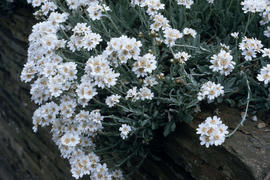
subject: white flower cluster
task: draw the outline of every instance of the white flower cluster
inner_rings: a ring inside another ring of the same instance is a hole
[[[270,13],[270,3],[268,0],[267,8],[263,12],[259,14],[262,18],[262,20],[260,22],[261,25],[265,25],[269,23],[270,21],[270,15],[269,17]]]
[[[192,4],[195,2],[192,0],[176,0],[178,5],[182,5],[186,7],[188,9],[190,9]]]
[[[131,99],[131,101],[136,102],[134,101],[140,100],[144,101],[145,100],[152,100],[152,99],[154,96],[153,92],[151,92],[151,90],[149,88],[145,87],[140,88],[138,92],[137,89],[137,87],[133,87],[133,88],[128,90],[127,93],[127,94],[125,98],[127,99]],[[149,80],[153,82],[149,82],[153,84],[151,85],[155,85],[156,83],[156,81],[152,79]],[[145,79],[148,80],[150,79]]]
[[[77,105],[74,99],[73,99],[68,96],[64,96],[61,100],[61,104],[59,106],[53,102],[47,103],[38,108],[35,112],[33,118],[34,127],[32,128],[36,131],[38,125],[45,126],[52,125],[52,133],[54,142],[57,144],[60,150],[63,157],[69,159],[71,166],[71,172],[75,178],[79,178],[87,174],[91,174],[92,179],[98,178],[95,176],[102,177],[105,179],[117,178],[122,179],[123,177],[120,171],[113,172],[109,172],[105,164],[101,164],[99,157],[92,151],[95,149],[95,145],[91,140],[103,129],[102,122],[104,118],[100,113],[99,110],[94,110],[90,112],[82,110],[76,114],[74,111]],[[85,147],[87,147],[88,151],[84,151]],[[101,172],[99,168],[104,168]],[[118,176],[114,175],[115,172]]]
[[[245,0],[241,2],[242,8],[244,11],[244,13],[249,13],[249,12],[253,13],[257,13],[257,11],[262,18],[262,20],[260,22],[261,25],[265,25],[269,24],[270,20],[270,1],[268,0]],[[264,31],[264,35],[269,38],[270,36],[270,26],[267,26],[266,30]]]
[[[257,53],[260,53],[263,46],[260,40],[258,40],[255,38],[251,38],[243,37],[242,41],[239,45],[239,47],[242,51],[242,55],[243,55],[246,61],[251,61],[252,59],[257,57]]]
[[[213,145],[217,146],[222,144],[225,140],[225,136],[230,132],[227,131],[228,127],[224,124],[222,122],[219,117],[216,116],[212,117],[207,117],[205,121],[203,123],[199,124],[198,128],[196,130],[198,131],[195,133],[200,134],[200,137],[201,145],[205,145],[207,148],[212,145]]]
[[[209,81],[205,83],[201,86],[201,87],[197,97],[199,101],[201,101],[205,99],[206,98],[210,101],[211,101],[220,96],[220,95],[224,95],[224,87],[219,84],[215,84],[214,82]]]
[[[30,82],[36,77],[38,77],[32,85],[30,92],[35,103],[41,104],[46,101],[54,97],[58,97],[65,91],[71,88],[71,84],[73,84],[77,78],[77,65],[72,62],[63,62],[63,59],[55,53],[55,51],[64,47],[65,47],[66,41],[62,39],[58,39],[57,33],[60,29],[60,24],[67,20],[68,14],[64,13],[63,14],[57,13],[51,13],[47,21],[42,22],[37,24],[33,26],[33,31],[29,38],[30,44],[28,50],[28,60],[23,69],[21,75],[21,79],[26,82]]]
[[[134,59],[138,59],[140,54],[140,48],[142,45],[140,41],[136,41],[136,39],[134,38],[128,38],[127,36],[123,35],[121,37],[117,38],[113,38],[107,43],[107,47],[103,54],[105,54],[108,59],[113,62],[115,66],[118,66],[118,64],[126,64],[128,60],[132,58]]]
[[[158,32],[160,29],[165,30],[165,29],[170,27],[169,22],[166,17],[165,18],[162,14],[158,13],[159,14],[155,14],[152,18],[153,23],[150,26],[150,28],[153,32],[154,31]]]
[[[102,16],[106,16],[105,13],[110,10],[110,8],[104,4],[98,4],[98,1],[94,1],[95,3],[90,4],[88,8],[87,7],[87,12],[90,14],[88,14],[90,19],[94,21],[96,20],[100,20]]]
[[[96,47],[102,40],[100,35],[92,32],[89,26],[88,27],[86,23],[77,23],[77,25],[72,29],[73,33],[74,34],[70,37],[70,41],[68,42],[68,46],[71,51],[74,52],[82,49],[82,48],[89,51]]]
[[[244,13],[252,12],[250,13],[263,12],[265,9],[266,11],[267,5],[269,2],[266,1],[268,0],[245,0],[241,2],[242,7],[243,5],[242,9],[244,10]]]
[[[148,53],[143,56],[144,57],[139,57],[135,63],[134,64],[132,70],[137,76],[138,77],[144,77],[149,74],[150,74],[157,68],[157,64],[156,57],[149,53]]]
[[[76,178],[80,178],[84,175],[90,175],[90,179],[124,179],[121,170],[111,171],[99,156],[95,152],[97,136],[105,131],[108,124],[104,118],[108,118],[103,111],[99,110],[99,106],[109,107],[111,112],[115,111],[115,107],[124,108],[124,102],[133,103],[137,101],[148,101],[154,98],[153,90],[158,83],[156,79],[161,80],[164,74],[156,75],[156,70],[160,68],[159,59],[162,55],[155,51],[162,42],[165,46],[173,56],[173,60],[182,65],[192,57],[187,52],[178,50],[182,47],[189,48],[199,48],[197,47],[177,43],[197,37],[197,33],[194,29],[186,28],[181,31],[171,26],[169,21],[160,11],[165,9],[165,5],[159,0],[130,0],[131,6],[143,8],[143,16],[138,18],[145,18],[145,11],[151,22],[142,22],[140,27],[149,29],[149,38],[152,38],[151,49],[141,48],[149,43],[147,37],[141,41],[123,34],[119,30],[110,15],[110,8],[100,0],[67,0],[60,2],[67,5],[62,9],[57,1],[47,0],[26,0],[34,6],[41,8],[34,15],[46,18],[46,20],[33,26],[33,31],[29,38],[28,60],[20,76],[23,81],[32,83],[30,92],[35,103],[41,105],[33,114],[33,129],[36,133],[38,126],[52,126],[52,131],[53,140],[60,149],[62,157],[67,158],[70,162],[72,175]],[[200,125],[197,130],[203,145],[219,145],[224,142],[225,134],[227,134],[227,127],[216,116],[207,118],[206,122]],[[222,49],[219,53],[212,56],[210,69],[226,76],[233,71],[235,64],[228,46],[222,44]],[[244,37],[239,46],[246,60],[249,61],[256,57],[256,53],[262,53],[264,57],[270,57],[270,50],[264,47],[258,39]],[[269,14],[269,3],[265,0],[256,1],[252,0],[246,0],[242,2],[244,12],[259,12],[263,19],[260,23],[265,25],[270,22]],[[224,87],[209,81],[202,85],[197,96],[199,101],[206,99],[210,102],[224,94]],[[115,123],[119,139],[125,140],[135,133],[136,128],[128,124]],[[261,69],[257,79],[267,84],[270,80],[270,64]],[[194,2],[193,0],[176,0],[177,4],[190,8]],[[104,30],[109,33],[104,36],[94,25],[99,23],[103,26]],[[113,27],[107,31],[103,19],[108,20]],[[264,34],[270,37],[270,27],[268,27]],[[115,28],[120,35],[111,37]],[[237,40],[239,32],[230,34]],[[140,32],[140,38],[145,36],[146,32]],[[213,5],[214,0],[206,0]],[[173,48],[177,49],[175,54]],[[75,19],[78,15],[81,18]]]
[[[230,51],[221,50],[217,55],[214,55],[212,56],[210,62],[213,64],[208,68],[212,69],[213,72],[218,72],[226,76],[230,74],[233,71],[235,64],[234,60],[233,62],[233,57],[230,53]]]
[[[87,80],[85,81],[92,82],[93,80],[94,85],[95,85],[101,88],[107,87],[109,88],[116,85],[117,78],[120,76],[120,73],[116,73],[112,67],[111,69],[111,65],[110,63],[107,59],[107,56],[103,54],[102,55],[94,56],[96,57],[91,56],[86,63],[85,70],[86,73],[84,77]]]
[[[270,80],[270,64],[268,64],[260,70],[260,74],[257,75],[257,79],[260,81],[264,82],[264,84],[268,84]]]
[[[155,39],[158,41],[164,42],[168,47],[173,47],[175,44],[176,40],[177,40],[183,37],[183,35],[188,36],[195,38],[197,33],[196,32],[196,31],[190,28],[184,28],[182,33],[177,29],[172,28],[169,24],[169,23],[168,19],[161,14],[160,15],[159,10],[164,9],[165,5],[161,3],[160,4],[160,0],[147,0],[143,1],[137,0],[131,0],[131,2],[133,6],[137,5],[141,7],[145,7],[147,8],[147,12],[153,22],[150,26],[150,30],[151,29],[153,34],[158,33],[162,28],[163,36]],[[189,7],[193,4],[193,0],[178,0],[178,4],[186,6],[186,8],[191,8]]]
[[[257,8],[259,8],[259,12],[260,12],[259,14],[261,17],[262,18],[260,22],[261,25],[269,25],[266,28],[265,32],[264,30],[264,35],[269,38],[270,36],[270,25],[269,27],[270,19],[270,1],[268,0],[264,0],[265,2],[258,1],[259,5],[256,5],[252,7],[261,6]],[[253,10],[255,11],[258,9],[254,10],[256,9]],[[257,4],[257,1],[256,2]]]
[[[99,55],[91,56],[86,63],[74,62],[65,56],[63,52],[70,50],[72,52],[89,52],[95,49],[99,45],[102,40],[100,35],[92,31],[90,26],[85,23],[80,23],[74,24],[74,27],[67,23],[69,14],[54,12],[56,8],[52,2],[48,0],[34,0],[29,2],[36,7],[40,6],[43,14],[48,17],[47,20],[33,26],[33,31],[29,38],[28,60],[23,69],[21,75],[21,79],[26,82],[32,82],[31,89],[32,100],[41,106],[34,112],[33,119],[33,129],[36,133],[38,126],[52,126],[52,131],[53,139],[60,149],[62,157],[66,158],[70,161],[72,174],[75,178],[79,178],[85,175],[91,175],[91,179],[124,179],[120,170],[112,171],[108,170],[107,165],[100,162],[100,158],[93,152],[95,148],[93,140],[103,129],[103,117],[98,110],[87,111],[83,110],[96,95],[98,95],[99,89],[109,89],[117,84],[117,79],[121,74],[115,71],[120,64],[126,64],[129,59],[134,59],[133,72],[139,77],[144,77],[143,81],[143,85],[135,95],[137,100],[151,100],[154,96],[150,88],[158,83],[151,75],[157,66],[156,57],[152,54],[148,53],[141,57],[140,52],[141,42],[123,35],[118,38],[112,38],[107,44],[107,48]],[[104,12],[109,10],[104,4],[100,4],[99,1],[79,1],[67,0],[67,4],[71,10],[81,7],[87,7],[87,11],[92,20],[98,20],[104,16]],[[110,108],[120,102],[121,95],[115,94],[107,97],[105,102]],[[119,134],[121,138],[126,139],[131,131],[131,127],[127,125],[122,126]],[[59,39],[59,33],[64,35],[65,39]],[[49,6],[45,12],[45,7]]]

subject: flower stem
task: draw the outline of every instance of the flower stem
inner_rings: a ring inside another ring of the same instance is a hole
[[[244,116],[243,116],[241,121],[233,131],[228,135],[226,135],[226,139],[227,138],[231,136],[242,126],[243,126],[243,125],[246,120],[247,115],[249,107],[251,92],[251,91],[248,79],[245,73],[246,82],[248,89],[247,102],[245,110]]]
[[[202,49],[200,50],[205,51],[211,53],[211,51],[204,48],[200,46],[201,47],[192,46],[188,45],[176,44],[175,45],[175,46],[180,47],[192,48],[197,49]]]

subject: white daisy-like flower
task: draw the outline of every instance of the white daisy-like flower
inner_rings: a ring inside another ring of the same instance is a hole
[[[269,38],[270,36],[270,26],[267,26],[267,28],[264,32],[264,35]]]
[[[130,126],[126,124],[122,124],[122,125],[119,129],[119,131],[122,133],[120,135],[123,140],[128,138],[128,135],[131,131],[131,127]]]
[[[157,68],[157,64],[156,57],[153,55],[149,53],[148,53],[143,56],[144,57],[139,57],[137,61],[134,64],[132,70],[137,76],[138,77],[142,77],[146,76],[146,75],[151,73]]]
[[[115,94],[117,95],[112,95],[107,97],[106,100],[106,104],[110,107],[114,107],[117,103],[121,102],[119,101],[121,97],[122,96]]]
[[[174,60],[178,62],[179,64],[183,64],[184,63],[188,60],[190,59],[191,55],[187,54],[189,53],[183,52],[179,52],[175,54],[174,55]]]
[[[165,39],[164,43],[171,47],[175,45],[175,41],[178,39],[183,37],[183,34],[178,31],[180,30],[175,29],[168,27],[170,28],[166,28],[164,31],[163,30]]]
[[[197,33],[194,29],[190,28],[184,28],[183,30],[183,34],[186,36],[190,36],[194,38],[196,37]]]
[[[260,74],[257,75],[257,79],[260,81],[264,82],[265,85],[269,83],[270,79],[270,64],[268,64],[260,70]]]
[[[151,87],[157,85],[158,83],[154,77],[150,76],[149,76],[145,78],[144,81],[144,86],[150,86]]]
[[[263,48],[265,49],[261,50],[262,54],[263,52],[262,57],[266,57],[270,58],[270,49],[268,48]]]
[[[231,36],[235,39],[238,39],[239,37],[239,32],[234,32],[232,34],[231,32]]]
[[[192,0],[177,0],[178,5],[182,5],[186,7],[188,9],[190,9],[192,4],[195,2]]]
[[[206,0],[209,2],[207,3],[213,4],[214,2],[214,0]]]
[[[149,88],[145,87],[143,87],[139,89],[139,96],[141,100],[151,100],[154,96],[154,95]]]
[[[132,99],[130,100],[134,102],[140,99],[139,94],[137,91],[137,87],[133,87],[133,88],[128,90],[127,93],[126,98],[125,96],[126,101],[128,99]]]
[[[75,146],[80,142],[80,138],[78,134],[68,133],[67,133],[61,137],[61,143],[66,146]]]

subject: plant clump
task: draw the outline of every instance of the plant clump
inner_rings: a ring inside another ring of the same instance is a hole
[[[50,126],[53,140],[60,150],[62,157],[69,160],[73,177],[80,178],[86,175],[93,179],[123,179],[139,167],[152,152],[151,146],[162,136],[166,136],[178,129],[177,125],[181,122],[191,122],[194,115],[200,111],[202,106],[216,106],[220,103],[244,109],[242,121],[229,135],[228,128],[217,116],[209,117],[197,128],[197,134],[200,134],[201,145],[208,147],[212,145],[220,145],[238,129],[246,121],[248,112],[255,116],[258,111],[266,111],[270,109],[268,84],[270,80],[269,60],[270,56],[269,44],[270,0],[243,0],[240,5],[239,1],[205,0],[198,1],[188,0],[120,0],[116,1],[104,0],[28,0],[36,10],[34,16],[41,21],[34,25],[29,39],[28,58],[21,73],[22,81],[31,83],[31,99],[39,106],[33,115],[33,131],[37,132],[39,127]]]

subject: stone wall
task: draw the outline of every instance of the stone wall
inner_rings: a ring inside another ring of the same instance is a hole
[[[32,128],[31,116],[36,107],[30,100],[29,91],[29,87],[20,81],[19,76],[26,59],[27,45],[27,37],[31,31],[31,26],[35,22],[32,16],[32,10],[26,7],[18,7],[11,17],[0,17],[0,148],[0,179],[9,180],[18,179],[51,180],[72,179],[69,170],[69,165],[67,161],[61,158],[56,146],[50,140],[49,129],[44,128],[40,128],[37,134],[33,133]],[[205,119],[208,115],[213,115],[214,110],[206,110],[209,112],[201,113],[192,124],[183,124],[178,127],[176,132],[170,135],[168,138],[160,140],[160,144],[157,148],[153,147],[153,154],[160,158],[159,160],[150,157],[145,161],[143,165],[130,179],[138,180],[149,179],[169,180],[184,179],[212,180],[227,179],[239,180],[270,179],[270,133],[269,127],[261,128],[257,128],[258,122],[247,121],[244,127],[239,130],[236,134],[226,141],[224,145],[220,147],[215,147],[207,149],[199,145],[198,136],[194,133],[198,123]],[[219,107],[221,117],[229,126],[231,131],[240,120],[240,114],[239,110],[226,107]]]
[[[69,170],[69,163],[61,158],[56,146],[50,140],[51,138],[48,129],[41,128],[38,134],[33,133],[31,116],[35,108],[34,104],[30,100],[29,91],[29,87],[20,81],[20,73],[26,60],[27,50],[27,38],[31,30],[32,25],[34,22],[31,9],[25,7],[21,8],[17,8],[11,17],[0,17],[0,179],[6,180],[29,179],[37,180],[72,179]]]

